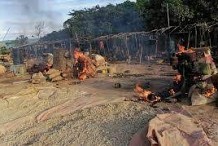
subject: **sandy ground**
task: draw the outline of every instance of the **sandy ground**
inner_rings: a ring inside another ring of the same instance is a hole
[[[116,78],[101,74],[97,74],[96,78],[89,79],[77,85],[75,81],[64,81],[56,83],[46,83],[38,85],[33,85],[27,82],[22,82],[28,80],[30,76],[11,78],[1,78],[0,81],[0,144],[1,146],[10,145],[57,145],[90,146],[95,145],[104,146],[117,146],[128,145],[133,135],[147,124],[150,119],[158,113],[174,110],[181,111],[182,106],[186,109],[198,120],[203,121],[202,117],[206,120],[209,113],[213,112],[213,118],[210,120],[212,124],[203,124],[205,129],[211,128],[207,132],[211,139],[218,142],[218,134],[216,130],[218,121],[216,121],[218,114],[217,110],[214,110],[214,105],[203,106],[199,107],[191,107],[181,103],[174,104],[162,103],[157,104],[157,108],[150,107],[147,103],[139,102],[124,101],[124,99],[133,97],[133,91],[134,85],[138,82],[150,82],[152,91],[161,91],[168,87],[171,81],[172,75],[176,73],[167,65],[156,65],[152,64],[140,65],[135,65],[117,64],[116,67],[117,72],[122,73],[129,69],[128,76]],[[114,88],[114,83],[120,83],[122,86],[118,89]],[[195,113],[201,109],[200,115]]]
[[[122,103],[107,104],[86,109],[75,112],[64,117],[59,117],[50,119],[44,122],[36,123],[27,123],[20,125],[22,127],[13,132],[10,132],[7,136],[1,137],[2,145],[77,145],[85,146],[100,145],[104,146],[113,145],[127,145],[130,140],[132,135],[137,132],[137,130],[144,126],[152,116],[156,112],[148,107],[138,103],[124,102],[120,102]]]

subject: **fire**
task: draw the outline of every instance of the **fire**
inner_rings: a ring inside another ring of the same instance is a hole
[[[134,90],[135,92],[138,96],[140,100],[144,100],[143,101],[152,103],[152,105],[153,105],[161,100],[161,97],[158,96],[154,93],[149,90],[146,90],[139,86],[141,85],[137,84],[136,85],[136,86]]]
[[[73,54],[75,60],[81,59],[85,60],[86,56],[81,52],[78,50],[76,48]]]
[[[95,73],[95,69],[96,69],[94,65],[92,60],[87,56],[83,54],[83,53],[76,49],[75,50],[73,54],[75,61],[75,65],[79,66],[78,67],[78,79],[80,80],[84,80],[89,77],[94,77]]]
[[[208,98],[214,94],[217,90],[216,88],[212,87],[213,88],[206,89],[206,90],[203,94],[204,96]]]
[[[179,44],[177,44],[177,46],[180,53],[181,51],[181,53],[185,51],[185,47]]]
[[[143,100],[146,101],[148,101],[148,97],[151,93],[152,95],[152,92],[148,90],[144,90],[142,87],[141,88],[139,84],[136,84],[135,89],[134,90],[136,94],[137,92],[138,97]]]
[[[194,49],[192,48],[185,49],[185,46],[179,44],[177,45],[178,49],[178,53],[191,53],[196,52],[192,50]]]

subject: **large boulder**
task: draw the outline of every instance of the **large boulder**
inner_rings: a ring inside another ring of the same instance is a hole
[[[31,81],[33,84],[37,84],[41,83],[46,82],[46,79],[41,72],[37,73],[34,73],[32,76]]]
[[[93,61],[94,59],[97,67],[100,66],[105,66],[106,62],[104,57],[98,54],[92,54],[91,59],[92,57]]]
[[[210,146],[212,145],[211,141],[207,136],[203,129],[203,128],[196,124],[196,122],[191,118],[181,114],[177,113],[169,113],[165,114],[162,114],[158,115],[153,119],[149,122],[147,137],[152,146],[156,145],[165,146],[175,146],[179,145],[184,146],[198,146],[202,145],[206,146]]]
[[[54,82],[58,81],[63,80],[63,77],[61,76],[62,72],[58,70],[54,69],[49,69],[46,73],[47,77],[48,75],[49,81],[50,79],[53,83]]]

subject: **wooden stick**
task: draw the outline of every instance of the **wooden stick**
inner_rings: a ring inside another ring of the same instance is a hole
[[[188,41],[187,48],[188,50],[190,43],[190,32],[191,34],[190,30],[188,36]]]
[[[195,48],[197,48],[197,29],[195,25]]]
[[[125,43],[127,51],[128,59],[130,59],[130,54],[128,45],[127,36],[125,38]],[[129,61],[130,63],[130,60]]]

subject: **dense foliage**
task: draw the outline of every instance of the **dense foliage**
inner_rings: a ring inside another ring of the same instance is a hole
[[[170,24],[171,26],[176,25],[184,25],[192,23],[204,22],[213,21],[218,21],[218,1],[216,0],[209,0],[211,1],[205,0],[137,0],[137,6],[141,13],[146,23],[147,27],[147,29],[152,29],[164,27],[167,27],[167,3],[169,7]]]
[[[70,38],[70,31],[69,33],[68,29],[62,29],[64,30],[57,31],[53,31],[53,32],[48,34],[42,38],[40,39],[43,41],[48,41],[61,40]]]
[[[43,40],[54,40],[63,39],[67,37],[66,33],[69,33],[72,37],[76,38],[87,37],[91,38],[104,35],[120,33],[121,32],[126,32],[139,31],[143,30],[143,23],[136,6],[135,2],[126,1],[126,2],[120,4],[114,5],[110,4],[104,7],[96,6],[92,8],[88,9],[80,10],[75,10],[71,11],[69,15],[71,16],[71,18],[65,21],[64,24],[64,30],[58,32],[54,32],[44,37]]]
[[[92,8],[88,9],[78,10],[73,10],[68,14],[72,17],[64,22],[64,29],[59,31],[55,31],[45,36],[41,40],[47,41],[56,40],[60,40],[72,37],[76,39],[79,38],[92,38],[104,35],[120,33],[121,32],[128,32],[141,31],[145,29],[149,30],[158,28],[167,27],[167,4],[169,9],[170,25],[173,26],[190,24],[194,23],[203,22],[218,21],[218,1],[216,0],[157,0],[137,0],[137,3],[133,2],[127,1],[123,3],[115,5],[110,4],[104,7],[96,6]]]
[[[0,49],[0,55],[10,54],[8,53],[10,53],[9,48],[8,50],[5,46],[1,46]]]
[[[77,11],[73,11],[71,14],[70,12],[71,18],[67,20],[64,24],[65,28],[69,28],[72,34],[76,33],[80,36],[98,36],[117,33],[121,32],[125,32],[138,31],[142,30],[142,22],[140,18],[134,2],[126,1],[125,3],[119,4],[115,6],[111,4],[105,7],[101,7],[97,6],[93,8],[84,10]]]

